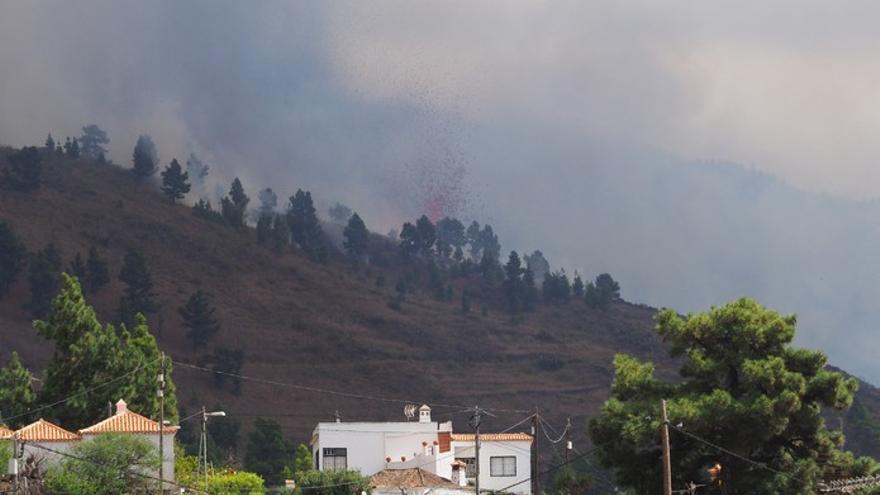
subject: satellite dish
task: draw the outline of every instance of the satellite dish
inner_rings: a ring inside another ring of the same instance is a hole
[[[408,404],[404,406],[404,414],[407,419],[410,420],[414,418],[416,414],[417,410],[417,406],[414,404]]]

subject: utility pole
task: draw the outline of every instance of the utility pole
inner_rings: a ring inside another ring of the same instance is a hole
[[[665,399],[661,401],[661,435],[663,454],[663,495],[672,495],[671,468],[670,443],[669,438],[669,425],[667,413],[667,404]]]
[[[565,434],[564,436],[565,440],[564,461],[566,465],[569,463],[570,453],[573,447],[571,439],[571,422],[570,417],[568,417],[565,429]]]
[[[532,494],[537,495],[540,491],[539,468],[539,435],[538,437],[540,423],[538,409],[536,405],[534,414],[532,416],[532,433],[533,437],[532,450],[532,473],[531,477],[532,481]]]
[[[159,494],[164,493],[164,469],[165,465],[164,446],[164,423],[165,383],[166,364],[164,351],[161,356],[161,369],[158,378],[159,387],[157,392],[160,402],[160,417],[158,430],[159,438],[160,463],[159,472]]]
[[[13,494],[19,494],[19,474],[20,468],[19,457],[19,448],[18,435],[14,433],[12,437],[13,443],[13,452],[12,450],[13,458],[14,490]]]
[[[481,415],[481,410],[478,406],[474,406],[474,414],[471,418],[470,423],[475,431],[475,491],[476,495],[480,495],[480,457],[479,453],[480,449],[480,437]]]
[[[208,467],[207,466],[207,432],[206,434],[207,426],[207,413],[204,404],[202,407],[202,423],[200,441],[200,458],[204,471],[204,476],[205,486],[207,486]]]

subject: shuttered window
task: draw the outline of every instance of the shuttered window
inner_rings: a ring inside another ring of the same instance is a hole
[[[490,476],[495,477],[509,477],[516,476],[516,456],[494,456],[490,458]]]
[[[347,448],[323,448],[323,458],[324,470],[343,470],[347,469]]]

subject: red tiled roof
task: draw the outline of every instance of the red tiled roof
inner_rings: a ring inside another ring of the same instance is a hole
[[[526,433],[521,433],[514,432],[510,433],[481,433],[481,442],[490,441],[533,441],[533,437]],[[473,442],[475,439],[475,435],[466,433],[465,434],[453,433],[451,435],[451,441],[462,441]]]
[[[21,439],[26,441],[47,442],[62,442],[79,440],[79,435],[64,429],[47,421],[41,419],[16,431],[15,434]]]
[[[460,488],[458,485],[433,473],[424,470],[419,468],[409,468],[407,469],[386,469],[375,474],[370,479],[370,484],[374,487],[407,488],[419,488],[423,487],[442,488]]]
[[[79,435],[86,435],[108,433],[158,433],[159,423],[127,409],[118,412],[112,416],[90,427],[79,430]],[[180,428],[177,426],[166,426],[162,429],[164,434],[174,433]]]
[[[8,428],[3,425],[0,425],[0,439],[6,439],[11,438],[14,432]]]

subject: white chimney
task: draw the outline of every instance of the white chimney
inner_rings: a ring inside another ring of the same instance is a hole
[[[419,407],[419,423],[431,423],[431,408],[426,404]]]
[[[126,412],[127,410],[127,403],[122,399],[120,399],[116,404],[116,415],[122,414]]]

